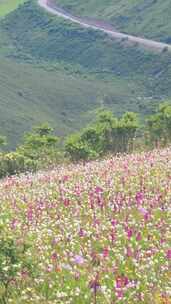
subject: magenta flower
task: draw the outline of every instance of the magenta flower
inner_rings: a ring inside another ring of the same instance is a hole
[[[136,237],[136,240],[139,241],[142,239],[141,233],[139,231]]]
[[[129,228],[126,229],[128,239],[130,239],[131,238],[133,234],[133,230]]]
[[[136,197],[135,196],[137,204],[140,205],[142,202],[144,198],[144,196],[143,192],[137,192]]]
[[[103,193],[103,189],[101,187],[97,186],[95,189],[95,192],[96,194]]]
[[[130,247],[128,247],[126,251],[127,258],[128,257],[134,256],[133,255],[132,251]]]
[[[103,251],[103,257],[106,258],[109,256],[109,249],[108,248],[104,248]]]
[[[116,280],[116,288],[118,288],[119,289],[124,287],[128,285],[129,281],[127,277],[123,276],[122,277],[118,277]]]
[[[168,249],[166,255],[167,259],[171,260],[171,249]]]

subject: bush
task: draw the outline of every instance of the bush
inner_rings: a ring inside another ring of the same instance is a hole
[[[70,156],[71,159],[75,161],[82,159],[83,160],[87,160],[91,159],[96,158],[100,155],[104,155],[110,153],[116,154],[122,152],[131,152],[133,149],[133,144],[137,129],[139,128],[139,124],[136,113],[129,112],[125,113],[119,120],[114,116],[112,112],[103,110],[97,117],[96,122],[91,125],[82,131],[81,134],[77,134],[69,137],[67,141],[66,140],[65,150]]]
[[[6,153],[1,153],[0,158],[0,178],[10,175],[12,175],[23,172],[28,171],[35,171],[37,166],[37,162],[32,160],[28,158],[23,155],[16,152],[11,152],[11,153],[4,154]]]
[[[87,160],[89,160],[97,157],[98,155],[98,153],[89,146],[88,143],[84,142],[81,140],[81,136],[76,134],[77,135],[73,135],[68,138],[65,145],[65,150],[70,157],[72,161]]]

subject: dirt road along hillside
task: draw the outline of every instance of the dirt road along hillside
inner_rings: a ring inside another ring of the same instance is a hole
[[[160,42],[155,41],[131,35],[127,35],[127,34],[116,31],[113,29],[111,29],[111,26],[103,25],[96,21],[92,21],[81,18],[77,16],[74,16],[66,11],[62,9],[57,6],[54,6],[50,0],[38,0],[38,4],[43,8],[50,13],[71,21],[78,24],[83,27],[86,28],[90,28],[95,30],[99,30],[105,33],[111,37],[116,40],[121,40],[128,46],[133,46],[133,45],[145,48],[146,49],[151,50],[155,52],[167,52],[167,51],[171,52],[171,45]]]

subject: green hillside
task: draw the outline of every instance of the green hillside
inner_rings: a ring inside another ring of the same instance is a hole
[[[80,0],[52,0],[52,2],[70,10],[76,14],[83,16],[86,16],[96,18],[107,21],[114,25],[117,28],[123,31],[134,34],[139,34],[143,36],[152,37],[158,39],[162,41],[171,41],[171,21],[170,17],[171,13],[171,4],[170,0],[119,0],[86,0],[88,1]]]
[[[8,135],[10,142],[13,146],[17,143],[22,134],[34,124],[44,121],[49,121],[55,128],[57,134],[63,135],[80,128],[93,118],[94,111],[103,105],[109,107],[119,115],[127,110],[141,112],[142,116],[152,111],[154,104],[171,97],[171,66],[170,57],[167,53],[156,54],[143,51],[136,46],[127,48],[124,41],[116,43],[104,34],[91,30],[84,29],[47,13],[38,6],[35,1],[29,1],[7,16],[0,22],[0,110],[0,123],[1,133]]]
[[[130,107],[129,103],[134,97],[133,93],[135,86],[133,82],[129,81],[128,83],[125,81],[123,90],[123,81],[118,79],[111,81],[107,83],[99,79],[90,78],[86,78],[82,75],[72,74],[63,68],[56,66],[43,66],[16,62],[8,59],[4,60],[1,56],[0,66],[0,133],[7,136],[12,146],[17,143],[25,131],[30,129],[32,125],[46,121],[52,124],[55,128],[57,134],[61,135],[65,135],[75,130],[80,128],[88,122],[93,116],[93,111],[101,106],[102,102],[111,107],[118,113],[121,111],[118,101],[124,103],[122,111]],[[127,103],[124,102],[127,97]],[[137,112],[139,107],[137,103]]]
[[[0,0],[0,17],[2,17],[9,13],[10,12],[16,9],[18,6],[19,5],[25,2],[27,0]]]

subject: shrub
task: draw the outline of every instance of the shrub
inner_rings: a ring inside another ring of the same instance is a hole
[[[10,175],[12,175],[23,172],[28,171],[35,171],[37,166],[37,165],[36,161],[32,160],[17,152],[13,152],[9,153],[1,153],[0,158],[0,178]]]

